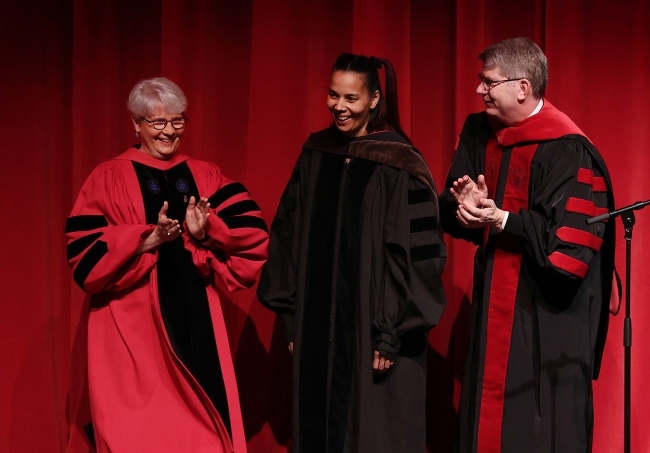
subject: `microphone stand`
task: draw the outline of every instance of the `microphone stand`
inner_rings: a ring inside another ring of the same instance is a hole
[[[631,205],[594,217],[587,219],[587,224],[592,224],[606,219],[613,218],[620,215],[625,229],[626,251],[626,294],[624,328],[624,346],[625,350],[624,375],[624,453],[630,453],[631,397],[631,357],[632,335],[632,324],[630,312],[631,304],[631,246],[633,229],[635,222],[634,210],[639,210],[650,204],[650,200],[644,202],[639,201]]]

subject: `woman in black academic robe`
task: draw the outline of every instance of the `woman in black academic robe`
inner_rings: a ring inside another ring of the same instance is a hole
[[[264,267],[258,291],[259,300],[282,317],[289,349],[293,352],[293,452],[425,452],[425,400],[427,331],[437,323],[446,304],[440,276],[447,256],[440,227],[435,186],[426,163],[402,131],[399,123],[394,69],[388,60],[342,53],[333,67],[327,104],[333,118],[333,126],[309,136],[283,194],[272,227],[268,262]],[[386,72],[386,97],[382,93],[378,72],[383,65]]]

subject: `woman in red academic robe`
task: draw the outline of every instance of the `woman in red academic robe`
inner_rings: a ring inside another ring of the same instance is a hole
[[[140,144],[97,167],[85,182],[66,225],[68,258],[77,284],[89,294],[91,310],[88,323],[88,378],[92,428],[87,430],[96,443],[97,452],[246,452],[246,446],[233,364],[219,299],[215,287],[218,279],[230,290],[251,287],[267,256],[268,231],[259,208],[242,184],[226,179],[215,164],[190,158],[177,151],[186,127],[186,98],[178,86],[163,77],[140,81],[130,93],[128,105]]]

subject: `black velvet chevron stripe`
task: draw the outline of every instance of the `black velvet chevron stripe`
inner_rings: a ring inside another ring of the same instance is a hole
[[[96,232],[79,238],[68,244],[67,249],[67,257],[68,261],[80,254],[84,250],[89,246],[98,238],[103,235],[103,232]]]
[[[425,245],[412,247],[410,251],[411,259],[412,262],[424,261],[429,259],[438,258],[442,256],[441,249],[442,249],[441,244],[429,244]]]
[[[423,203],[431,200],[431,192],[426,188],[419,189],[408,191],[408,205]]]
[[[76,282],[83,290],[85,281],[89,274],[102,257],[108,252],[108,247],[106,242],[98,240],[86,253],[77,266],[73,274],[73,277]]]
[[[230,229],[244,228],[248,227],[262,229],[268,233],[268,228],[265,222],[262,218],[251,216],[237,216],[233,217],[224,218],[223,221]]]
[[[239,215],[247,213],[253,211],[262,211],[258,205],[255,201],[251,200],[242,200],[231,205],[217,212],[217,215],[221,218],[230,217]]]
[[[436,216],[427,216],[429,217],[424,217],[410,220],[410,232],[414,233],[426,231],[432,231],[436,229]]]
[[[213,194],[208,200],[212,208],[215,208],[221,205],[225,201],[234,196],[241,193],[247,192],[247,190],[240,182],[234,182],[222,187]]]
[[[72,216],[68,218],[66,222],[65,233],[75,232],[80,231],[87,231],[108,226],[108,222],[105,216],[101,215],[81,215],[77,216]]]

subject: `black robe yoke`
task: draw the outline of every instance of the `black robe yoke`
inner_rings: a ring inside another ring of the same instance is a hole
[[[614,222],[587,225],[586,219],[613,208],[613,195],[605,164],[596,149],[567,117],[546,101],[540,113],[509,128],[493,130],[485,113],[470,115],[465,123],[440,202],[441,220],[446,233],[479,244],[475,259],[471,337],[461,395],[457,447],[459,453],[489,452],[502,453],[567,453],[591,451],[593,420],[592,380],[598,376],[607,327],[614,254]],[[485,174],[489,195],[500,208],[510,212],[503,232],[463,228],[455,218],[457,205],[449,191],[454,180],[468,174],[475,182],[480,174]]]
[[[420,154],[399,135],[391,132],[380,132],[350,141],[334,127],[311,135],[305,144],[282,198],[272,225],[269,259],[263,270],[258,292],[259,299],[283,318],[287,342],[294,342],[293,391],[293,451],[306,453],[371,452],[425,452],[425,358],[428,330],[438,322],[446,302],[440,276],[447,258],[438,218],[436,194],[430,174]],[[372,362],[375,349],[396,361],[384,375],[373,374]]]

